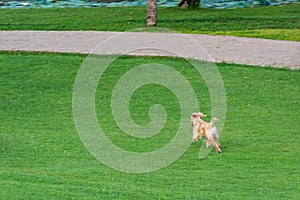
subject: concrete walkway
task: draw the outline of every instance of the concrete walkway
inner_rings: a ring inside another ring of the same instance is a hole
[[[254,65],[280,67],[286,67],[292,69],[300,69],[300,42],[271,40],[224,36],[213,36],[205,35],[153,33],[123,32],[124,33],[112,32],[84,31],[2,31],[0,34],[0,50],[19,51],[71,52],[79,53],[116,54],[143,55],[158,55],[177,56],[187,58],[192,58],[210,61]]]

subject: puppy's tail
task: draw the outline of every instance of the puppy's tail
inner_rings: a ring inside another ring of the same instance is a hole
[[[218,118],[214,117],[213,117],[210,123],[209,122],[210,127],[214,127],[215,126],[215,122],[219,121],[218,120]]]

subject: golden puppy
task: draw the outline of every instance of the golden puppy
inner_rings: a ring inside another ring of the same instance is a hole
[[[215,123],[218,119],[216,117],[212,118],[211,122],[209,123],[202,120],[202,118],[207,116],[200,112],[196,113],[197,112],[193,113],[192,114],[191,118],[193,130],[193,136],[192,141],[195,142],[200,138],[206,138],[206,147],[209,148],[212,144],[215,149],[217,153],[221,153],[219,136],[218,133]]]

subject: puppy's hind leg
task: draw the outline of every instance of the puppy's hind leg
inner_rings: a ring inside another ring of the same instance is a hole
[[[221,153],[222,151],[220,147],[220,143],[218,138],[217,140],[215,137],[214,146],[217,153]]]
[[[218,133],[217,132],[214,134],[214,138],[218,146],[220,147],[220,141]]]
[[[221,147],[217,144],[217,141],[214,145],[215,149],[217,153],[221,153],[223,151],[219,148]]]

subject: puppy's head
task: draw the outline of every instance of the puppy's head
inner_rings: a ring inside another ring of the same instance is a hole
[[[191,117],[192,119],[200,117],[199,118],[201,119],[205,117],[206,117],[208,116],[200,112],[195,112],[193,113],[192,113]]]
[[[207,117],[208,116],[200,112],[194,112],[193,114],[192,112],[191,118],[192,126],[194,126],[196,122],[200,119],[205,118],[203,117]]]

